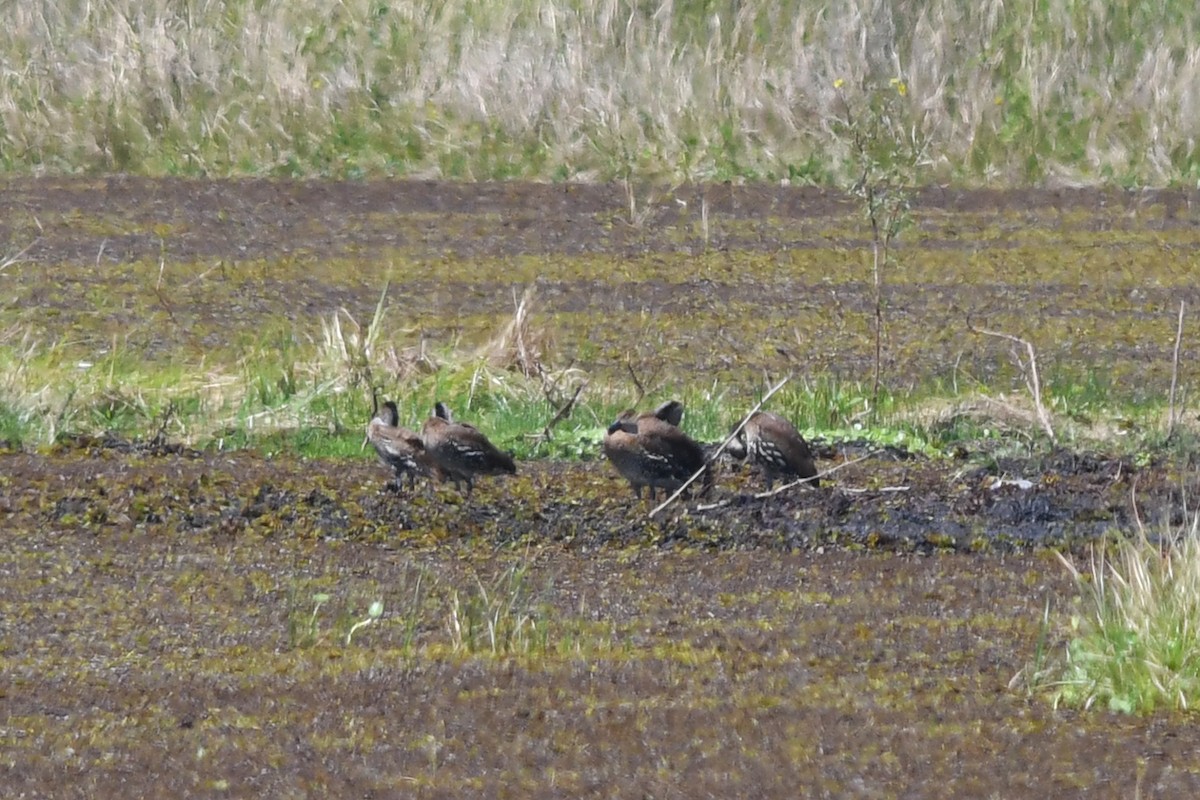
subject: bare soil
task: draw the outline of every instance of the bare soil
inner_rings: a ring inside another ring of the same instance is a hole
[[[1073,611],[1073,588],[1048,546],[1081,556],[1093,542],[1135,522],[1168,516],[1196,491],[1171,464],[1066,449],[1020,459],[965,448],[957,461],[849,446],[822,449],[822,467],[851,462],[826,487],[757,500],[753,476],[726,474],[712,496],[676,504],[655,520],[603,462],[522,462],[516,479],[485,479],[468,502],[447,486],[394,492],[373,460],[311,461],[94,439],[0,454],[0,777],[7,797],[275,796],[382,797],[1191,797],[1200,791],[1191,715],[1120,716],[1101,709],[1062,711],[1009,685],[1041,649],[1060,652],[1066,630],[1040,622],[1048,604],[1056,621]],[[854,250],[853,204],[827,192],[757,187],[708,187],[680,192],[632,223],[621,220],[629,201],[620,187],[111,180],[10,183],[0,195],[10,241],[40,229],[28,262],[2,276],[15,289],[4,322],[32,323],[104,342],[111,294],[125,292],[130,320],[151,319],[145,357],[180,357],[200,341],[232,334],[289,306],[311,313],[378,300],[378,276],[343,281],[326,262],[387,259],[405,251],[412,278],[391,274],[423,320],[496,313],[511,300],[487,259],[527,256],[570,261],[591,254],[638,261],[639,274],[543,275],[551,317],[649,307],[675,317],[760,303],[763,317],[784,319],[800,290],[747,274],[680,275],[678,255],[765,253]],[[927,332],[980,301],[999,319],[1028,319],[1033,307],[1084,332],[1076,342],[1047,343],[1047,360],[1087,368],[1103,353],[1117,374],[1150,384],[1162,377],[1171,337],[1136,326],[1199,292],[1186,274],[1197,234],[1187,194],[926,192],[918,200],[924,254],[948,250],[969,261],[1016,249],[1030,270],[968,283],[896,276],[896,369],[919,370],[955,352]],[[823,366],[843,342],[851,365],[868,351],[850,333],[781,362],[723,316],[712,323],[725,339],[697,337],[664,357],[679,380],[698,379],[734,345],[761,367]],[[121,280],[166,254],[176,275],[213,269],[241,275],[228,291],[137,300],[145,286]],[[1166,240],[1154,281],[1066,266],[1065,279],[1044,276],[1039,260],[1138,250]],[[532,640],[507,649],[461,632],[471,597],[497,626],[525,619]],[[824,289],[853,328],[862,286],[834,269]],[[721,236],[707,245],[685,211],[705,203]],[[385,600],[384,618],[344,638],[374,599]],[[439,292],[438,268],[452,271],[455,291]],[[598,352],[588,368],[624,366]],[[315,619],[314,643],[297,633]]]
[[[865,379],[873,362],[870,235],[857,204],[843,194],[811,188],[719,185],[685,187],[397,182],[185,181],[115,178],[12,180],[0,192],[0,234],[13,251],[31,243],[24,262],[6,268],[0,320],[30,331],[36,341],[66,341],[64,352],[93,358],[114,343],[145,360],[193,364],[238,358],[246,340],[257,341],[283,321],[318,338],[320,320],[342,307],[366,323],[387,281],[395,346],[475,341],[490,336],[527,285],[538,287],[537,313],[553,336],[556,362],[581,367],[597,380],[626,381],[631,364],[650,389],[704,385],[758,386],[764,373]],[[1133,392],[1164,394],[1169,381],[1177,303],[1200,304],[1193,263],[1200,236],[1198,195],[1177,191],[960,191],[929,189],[915,197],[912,228],[901,239],[902,256],[884,278],[887,333],[884,376],[893,392],[936,379],[952,385],[996,384],[1011,376],[1013,391],[1025,390],[1004,342],[969,335],[967,323],[1023,335],[1036,345],[1045,377],[1105,369],[1105,380]],[[1198,355],[1187,338],[1184,361]]]

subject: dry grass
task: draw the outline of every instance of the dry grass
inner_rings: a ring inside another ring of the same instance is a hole
[[[1088,707],[1098,703],[1117,711],[1144,712],[1163,707],[1187,710],[1200,702],[1200,651],[1195,633],[1200,622],[1200,516],[1193,515],[1184,526],[1164,526],[1151,537],[1140,523],[1135,535],[1110,549],[1094,549],[1090,562],[1081,570],[1067,556],[1057,555],[1078,585],[1084,608],[1069,619],[1071,637],[1060,664],[1040,672],[1039,683],[1051,687],[1055,701]]]
[[[1156,7],[1093,2],[1084,14],[1069,0],[892,2],[862,0],[831,6],[814,0],[729,2],[630,7],[606,0],[383,5],[372,0],[338,2],[172,4],[164,1],[99,0],[79,14],[60,3],[41,0],[14,5],[0,38],[5,67],[0,76],[0,150],[9,169],[65,171],[107,169],[156,173],[406,174],[482,178],[513,176],[694,179],[764,175],[814,181],[851,180],[853,136],[837,124],[847,105],[902,85],[904,101],[891,128],[930,142],[922,167],[931,177],[993,182],[1036,180],[1070,185],[1116,179],[1160,183],[1189,178],[1196,162],[1191,135],[1200,112],[1200,24],[1188,5],[1175,1]]]
[[[525,289],[519,300],[514,289],[514,310],[512,316],[487,343],[478,349],[476,355],[491,367],[516,371],[528,379],[545,373],[544,357],[547,350],[552,346],[547,328],[534,325],[531,319],[536,303],[537,288],[531,285]]]
[[[1027,398],[1016,397],[979,395],[965,398],[931,398],[908,409],[896,412],[896,419],[922,427],[941,428],[950,426],[965,419],[974,425],[991,425],[1007,430],[1030,430],[1037,426],[1037,412],[1028,406]]]

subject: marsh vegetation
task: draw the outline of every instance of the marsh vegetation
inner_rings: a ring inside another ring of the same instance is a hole
[[[1197,14],[1180,4],[899,2],[491,3],[99,2],[15,4],[0,35],[0,575],[0,761],[7,791],[31,795],[612,796],[849,795],[994,796],[1195,796],[1200,779],[1186,715],[1198,701],[1195,350],[1197,215]],[[714,443],[756,405],[796,423],[820,469],[820,486],[765,494],[760,480],[723,462],[710,495],[649,508],[597,454],[615,414],[682,400],[686,435]],[[518,474],[462,494],[425,478],[397,490],[361,440],[379,395],[398,402],[387,422],[418,430],[439,400],[517,458]]]
[[[843,125],[849,109],[876,105],[880,96],[898,96],[887,125],[899,138],[929,141],[920,183],[1024,184],[1043,181],[1153,185],[1195,181],[1199,19],[1187,2],[1148,4],[940,0],[930,3],[859,0],[834,6],[812,0],[720,0],[649,5],[611,0],[389,3],[384,0],[270,3],[101,0],[84,4],[40,0],[16,6],[0,37],[5,64],[0,112],[0,164],[12,171],[111,171],[174,175],[403,176],[477,180],[517,178],[680,182],[743,179],[850,185],[856,180],[854,131]]]
[[[887,319],[878,404],[870,380],[875,362],[870,240],[857,199],[824,191],[710,186],[655,190],[632,218],[624,186],[192,182],[114,179],[11,181],[4,194],[8,242],[1,355],[4,673],[13,676],[3,737],[10,785],[36,792],[66,780],[87,796],[109,795],[133,773],[183,792],[394,791],[458,795],[515,786],[567,793],[670,793],[677,773],[717,793],[751,783],[782,797],[801,782],[843,793],[863,780],[940,791],[1080,792],[1097,782],[1192,793],[1195,767],[1173,734],[1187,724],[1161,710],[1192,705],[1188,552],[1166,554],[1195,494],[1190,319],[1175,358],[1179,300],[1194,304],[1188,193],[926,192],[913,196],[911,224],[879,289]],[[722,474],[715,498],[675,505],[654,519],[597,453],[598,436],[618,409],[681,397],[689,433],[713,441],[787,374],[769,407],[796,421],[825,469],[821,488],[756,499],[760,481],[743,472]],[[443,398],[521,460],[516,478],[480,484],[469,501],[445,486],[389,491],[390,472],[360,448],[375,389],[400,401],[402,423],[416,425]],[[969,324],[1019,333],[1036,348],[1051,441],[1030,398],[1027,369],[1002,340],[971,334]],[[1146,721],[1109,716],[1106,710],[1156,712]],[[547,426],[580,385],[571,415]]]

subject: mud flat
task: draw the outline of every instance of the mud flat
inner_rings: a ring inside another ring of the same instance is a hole
[[[162,792],[427,796],[728,796],[749,787],[767,797],[820,796],[1131,796],[1190,796],[1200,788],[1189,718],[1063,711],[1008,687],[1039,648],[1061,648],[1060,632],[1041,630],[1044,607],[1068,611],[1073,591],[1063,570],[1046,551],[1017,545],[1056,518],[1087,519],[1123,491],[1113,462],[1046,463],[1027,499],[968,475],[954,481],[950,465],[863,460],[853,468],[910,484],[909,492],[802,492],[774,504],[749,499],[736,478],[717,497],[733,502],[709,513],[682,504],[654,523],[604,464],[531,464],[514,480],[484,482],[467,505],[449,488],[403,496],[383,489],[376,464],[264,459],[251,454],[152,453],[79,442],[52,453],[0,456],[0,556],[5,718],[0,728],[6,784],[14,794],[109,797]],[[380,599],[385,615],[344,643],[346,627]],[[486,632],[488,619],[502,631],[498,648]],[[955,524],[976,532],[960,539]]]
[[[727,185],[678,188],[523,184],[373,183],[110,179],[10,180],[0,190],[0,233],[28,259],[5,270],[0,322],[30,331],[35,341],[62,342],[65,354],[94,359],[114,343],[138,358],[186,366],[239,360],[248,344],[276,331],[320,337],[320,320],[341,307],[368,321],[385,283],[390,281],[394,344],[446,345],[490,336],[526,286],[538,286],[538,322],[552,332],[556,365],[573,364],[598,380],[627,381],[627,364],[667,385],[760,385],[764,373],[866,379],[873,359],[870,238],[860,207],[843,195],[815,189]],[[1167,392],[1178,302],[1200,302],[1194,271],[1200,209],[1189,192],[1057,191],[960,191],[933,189],[918,194],[898,262],[884,277],[888,328],[884,375],[895,391],[932,381],[1024,391],[1003,342],[968,335],[966,322],[1027,337],[1037,347],[1046,377],[1079,381],[1087,374],[1132,394],[1162,397]],[[1196,355],[1189,342],[1184,363]]]
[[[1042,628],[1043,611],[1070,613],[1074,589],[1048,547],[1076,552],[1140,519],[1166,519],[1198,490],[1186,473],[1160,459],[1065,448],[1018,456],[964,447],[957,458],[931,459],[844,443],[822,449],[822,466],[849,464],[821,489],[759,500],[749,475],[725,475],[713,496],[673,506],[655,520],[602,461],[526,461],[515,480],[483,480],[469,504],[448,487],[391,493],[372,460],[303,459],[82,438],[0,453],[0,769],[7,794],[34,797],[238,796],[599,797],[1190,797],[1200,791],[1191,717],[1057,710],[1008,686],[1039,652],[1060,652],[1065,631]],[[368,317],[386,280],[403,318],[394,335],[470,341],[511,310],[513,292],[535,282],[558,355],[599,379],[623,380],[631,360],[670,387],[715,380],[748,387],[782,371],[862,377],[872,354],[861,219],[846,199],[812,190],[728,186],[636,193],[635,214],[620,187],[111,180],[8,182],[0,195],[7,240],[32,243],[24,261],[5,270],[1,324],[62,345],[65,360],[90,358],[115,340],[149,365],[233,362],[266,331],[303,329],[341,306]],[[1186,194],[927,192],[916,199],[915,226],[888,284],[890,381],[1012,380],[1004,347],[963,336],[966,318],[1031,338],[1050,376],[1098,375],[1134,396],[1166,392],[1177,302],[1196,303],[1194,199]],[[383,615],[355,630],[377,600]]]

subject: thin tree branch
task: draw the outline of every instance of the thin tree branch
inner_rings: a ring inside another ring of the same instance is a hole
[[[649,519],[654,517],[679,497],[695,480],[701,476],[724,451],[732,440],[739,434],[750,419],[762,406],[790,380],[792,375],[788,375],[768,391],[726,438],[721,444],[706,460],[705,465],[694,474],[668,498],[649,512]]]
[[[832,474],[844,468],[870,458],[872,454],[866,454],[850,461],[843,462],[843,463],[824,471],[820,472],[815,476],[808,478],[802,478],[768,491],[758,493],[754,495],[755,499],[764,499],[772,497],[801,484],[805,484]]]
[[[1179,361],[1185,311],[1185,302],[1181,300],[1179,311],[1176,335],[1174,345],[1171,383],[1170,387],[1168,425],[1166,439],[1170,440],[1174,434],[1177,423],[1176,408],[1176,397]]]
[[[968,317],[967,322],[968,330],[973,333],[1003,339],[1025,347],[1029,357],[1029,373],[1026,377],[1026,384],[1032,395],[1039,420],[1044,430],[1053,443],[1057,440],[1051,422],[1050,416],[1041,399],[1041,390],[1035,349],[1028,340],[1007,333],[993,331],[975,327]]]
[[[631,361],[627,360],[626,364],[627,370],[631,378],[638,393],[637,397],[633,405],[636,406],[646,394],[646,390],[635,372]]]
[[[587,383],[586,381],[577,385],[572,395],[547,424],[537,438],[543,441],[549,441],[552,437],[552,429],[561,421],[569,417],[577,400]]]

